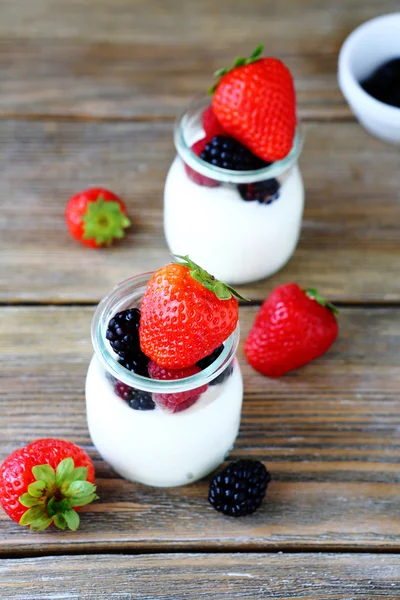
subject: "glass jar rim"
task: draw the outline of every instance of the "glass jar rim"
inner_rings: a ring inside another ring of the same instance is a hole
[[[235,330],[224,343],[224,348],[221,354],[209,366],[192,376],[176,380],[158,380],[145,377],[129,371],[119,363],[117,357],[106,338],[107,325],[112,316],[121,310],[128,308],[127,301],[131,296],[133,304],[134,300],[142,297],[138,295],[134,296],[133,292],[144,288],[154,272],[147,272],[126,279],[114,286],[103,298],[98,305],[93,316],[91,326],[91,336],[94,349],[96,355],[106,370],[118,380],[133,388],[149,392],[168,393],[176,393],[191,390],[206,384],[218,377],[228,366],[234,358],[238,345],[240,333],[239,321]]]
[[[190,112],[203,111],[210,103],[210,98],[199,95],[194,97],[188,108],[177,118],[174,128],[174,144],[179,155],[186,164],[197,172],[216,181],[239,184],[242,183],[251,183],[271,179],[280,175],[289,169],[297,162],[302,150],[304,139],[304,135],[301,125],[297,123],[295,134],[292,147],[289,153],[282,159],[273,163],[270,165],[261,169],[242,171],[232,170],[226,169],[212,165],[203,160],[192,151],[185,138],[184,132],[185,128],[188,124]]]

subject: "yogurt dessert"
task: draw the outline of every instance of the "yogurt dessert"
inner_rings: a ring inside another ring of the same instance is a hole
[[[243,390],[241,371],[235,356],[239,338],[238,305],[234,290],[214,278],[186,257],[182,262],[169,264],[153,274],[149,273],[128,279],[115,287],[100,303],[93,318],[92,337],[95,352],[88,370],[86,384],[87,421],[92,439],[101,456],[122,476],[130,480],[153,486],[166,487],[184,485],[202,478],[223,462],[233,445],[239,430]]]
[[[164,231],[169,248],[173,254],[189,253],[191,258],[221,279],[233,284],[242,284],[267,277],[282,268],[292,255],[299,239],[304,203],[304,187],[297,163],[302,147],[301,135],[296,124],[296,105],[292,76],[284,64],[273,58],[260,59],[261,47],[248,59],[238,59],[231,70],[224,70],[213,94],[212,100],[200,98],[194,102],[176,124],[174,138],[177,154],[168,172],[164,195]]]

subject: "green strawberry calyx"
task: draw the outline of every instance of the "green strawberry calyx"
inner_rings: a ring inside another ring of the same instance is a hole
[[[28,486],[27,491],[19,497],[19,502],[28,509],[21,517],[18,525],[26,525],[33,531],[37,532],[45,529],[52,523],[63,530],[67,527],[73,531],[78,529],[80,521],[78,513],[73,508],[84,506],[99,498],[95,493],[97,487],[86,480],[88,467],[75,467],[73,459],[69,457],[60,462],[55,472],[49,464],[40,465],[32,467],[32,472],[36,480]]]
[[[324,299],[319,293],[317,289],[313,288],[309,288],[305,290],[305,292],[306,296],[311,299],[316,301],[319,304],[324,307],[329,309],[333,314],[337,314],[340,312],[339,311],[336,306],[329,302]]]
[[[218,280],[212,275],[191,260],[188,255],[183,256],[179,255],[173,255],[180,260],[177,263],[189,268],[191,277],[203,285],[207,289],[213,292],[219,300],[228,300],[233,296],[241,300],[248,301],[248,299],[243,296],[232,287]]]
[[[130,226],[131,222],[127,216],[123,212],[119,203],[115,201],[106,201],[102,195],[99,195],[97,200],[88,203],[86,213],[82,216],[83,226],[83,239],[94,239],[99,246],[104,245],[110,245],[114,239],[120,239],[124,237],[124,229]]]
[[[236,58],[232,67],[218,69],[214,74],[214,78],[219,80],[210,88],[208,93],[211,95],[214,93],[219,83],[220,78],[229,72],[238,67],[250,64],[259,60],[264,49],[264,46],[260,43],[252,53],[249,58],[243,57],[238,57]]]

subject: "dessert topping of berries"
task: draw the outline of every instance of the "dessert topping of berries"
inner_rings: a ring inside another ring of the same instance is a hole
[[[6,513],[21,526],[28,526],[33,531],[40,531],[53,524],[60,529],[68,528],[74,531],[78,528],[80,520],[76,510],[98,499],[94,482],[94,468],[91,460],[84,450],[71,442],[55,439],[40,439],[12,452],[5,460],[0,468],[0,501]]]
[[[233,138],[228,136],[216,135],[205,146],[199,157],[203,160],[215,166],[226,169],[233,170],[253,170],[260,169],[269,165],[269,164],[259,158],[239,142]]]
[[[202,370],[203,370],[210,366],[221,354],[224,348],[224,344],[222,344],[216,348],[212,353],[200,360],[196,363],[198,367]]]
[[[141,305],[141,320],[139,330],[141,350],[158,365],[172,369],[178,369],[191,366],[209,354],[226,340],[235,329],[238,319],[238,302],[235,296],[242,298],[233,288],[217,280],[187,257],[177,256],[181,262],[168,264],[154,273],[147,286]]]
[[[214,112],[212,105],[211,104],[203,111],[202,118],[203,127],[205,134],[205,138],[207,141],[218,135],[227,135],[225,130],[219,122]]]
[[[206,369],[209,366],[218,358],[224,349],[224,345],[222,345],[217,348],[209,355],[196,363],[202,370]],[[225,370],[207,384],[211,386],[221,384],[230,376],[233,371],[233,366],[231,362],[225,369]]]
[[[192,181],[199,185],[207,187],[219,187],[219,182],[215,180],[201,174],[191,167],[184,162],[185,169],[188,176]],[[207,140],[206,138],[202,138],[196,142],[192,145],[191,149],[196,156],[200,156],[206,146]]]
[[[265,496],[267,487],[271,477],[265,467],[261,462],[253,460],[240,460],[230,464],[213,478],[210,484],[208,500],[216,510],[226,515],[237,517],[248,515],[256,511],[260,506]]]
[[[147,376],[147,369],[148,359],[143,353],[140,348],[139,329],[141,314],[139,308],[132,308],[119,312],[110,319],[106,333],[106,337],[112,348],[122,359],[121,364],[127,369],[140,375]]]
[[[153,399],[159,406],[172,412],[178,412],[184,408],[190,407],[201,395],[207,391],[208,385],[203,385],[196,388],[185,391],[173,393],[153,393]],[[150,360],[148,370],[151,378],[161,380],[175,380],[190,377],[202,371],[196,364],[190,367],[176,369],[169,369],[161,366]]]
[[[270,204],[279,198],[280,185],[277,179],[273,178],[268,180],[258,182],[242,184],[238,184],[238,190],[243,200],[248,201],[258,201],[259,203],[268,205]]]
[[[367,78],[361,82],[361,85],[366,92],[376,99],[386,104],[400,108],[400,57],[397,57],[390,60],[381,65]]]
[[[114,391],[118,396],[129,404],[129,406],[135,410],[152,410],[155,408],[155,404],[150,393],[131,387],[121,381],[115,380],[114,387]]]
[[[148,377],[148,364],[149,360],[148,357],[142,353],[139,349],[136,354],[128,356],[128,358],[124,359],[120,359],[118,362],[126,369],[131,372],[144,377]]]
[[[244,350],[249,364],[256,370],[269,377],[278,377],[292,370],[302,366],[322,355],[328,350],[335,340],[338,334],[338,326],[335,314],[336,310],[334,306],[323,299],[315,289],[303,291],[297,284],[290,283],[276,287],[260,308],[252,328],[245,342]]]
[[[283,159],[291,150],[296,129],[296,101],[293,80],[289,69],[277,58],[261,58],[263,47],[259,45],[248,60],[242,57],[237,58],[232,69],[221,69],[215,74],[219,79],[213,89],[212,107],[218,120],[227,133],[233,137],[264,161],[271,162]]]
[[[87,247],[97,248],[110,245],[116,239],[124,238],[124,229],[130,226],[131,222],[127,216],[125,204],[118,196],[103,188],[90,188],[71,197],[66,205],[65,216],[67,226],[72,237]]]

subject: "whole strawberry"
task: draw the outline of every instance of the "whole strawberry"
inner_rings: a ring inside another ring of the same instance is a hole
[[[208,355],[225,341],[234,330],[238,320],[238,302],[234,296],[241,297],[237,292],[222,282],[218,281],[186,256],[177,256],[183,262],[169,264],[155,272],[148,283],[141,305],[141,318],[139,332],[141,350],[150,358],[160,366],[175,369],[191,366]]]
[[[49,438],[35,441],[11,453],[0,466],[0,503],[7,514],[20,525],[29,526],[32,531],[40,531],[53,524],[61,529],[77,530],[80,521],[76,509],[98,499],[95,493],[96,487],[93,483],[95,475],[91,459],[80,447],[70,442]]]
[[[116,239],[124,238],[124,229],[132,225],[129,219],[126,215],[126,207],[120,198],[108,190],[101,188],[90,188],[79,193],[71,197],[66,205],[65,216],[67,226],[72,237],[87,247],[97,248],[110,245]]]
[[[259,46],[248,59],[240,57],[236,60],[232,69],[220,69],[215,75],[221,78],[214,88],[212,107],[219,122],[226,131],[264,161],[273,162],[284,158],[291,151],[296,127],[296,101],[293,80],[289,69],[277,58],[259,58],[264,46]]]
[[[253,326],[245,342],[244,350],[248,361],[253,368],[265,375],[271,377],[278,377],[309,362],[325,353],[334,342],[338,334],[338,326],[335,316],[336,309],[332,304],[325,302],[315,289],[303,291],[298,285],[292,283],[277,287],[262,305],[257,315]]]

